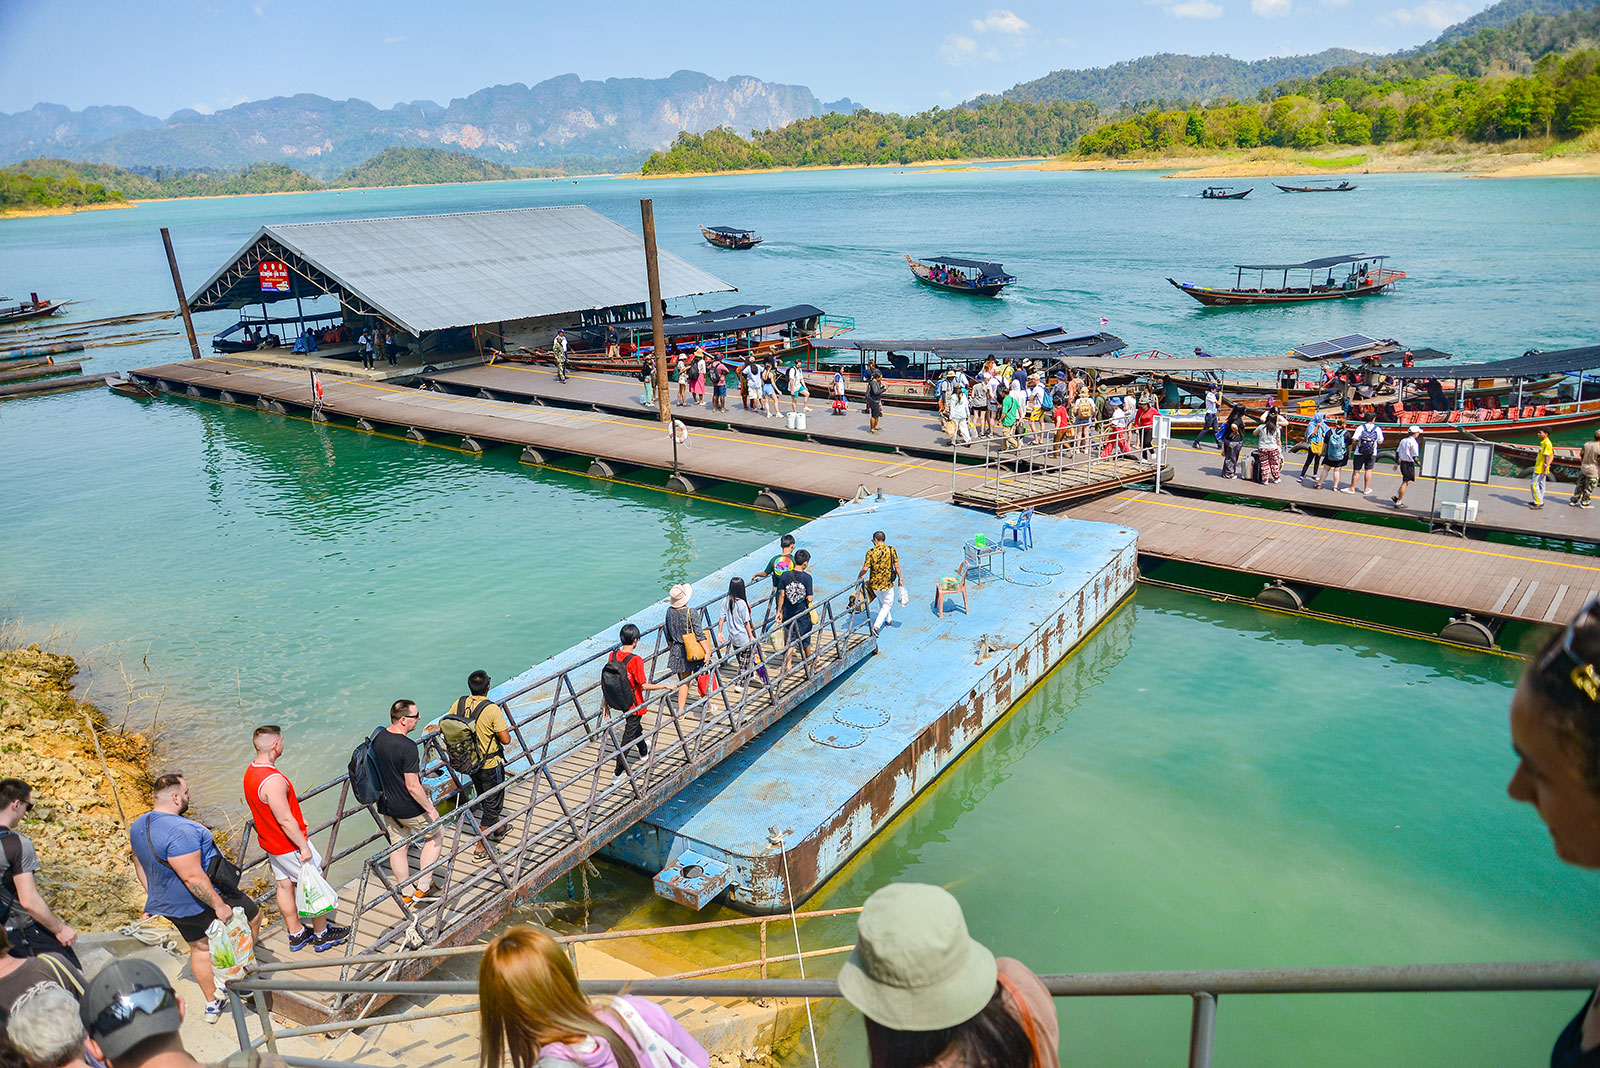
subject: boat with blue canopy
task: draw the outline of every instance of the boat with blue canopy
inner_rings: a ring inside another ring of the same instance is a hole
[[[994,296],[1018,279],[1006,272],[1002,264],[996,262],[951,256],[928,257],[919,261],[906,254],[906,261],[917,280],[934,288],[972,295]]]
[[[732,250],[750,250],[764,240],[752,230],[720,226],[701,226],[701,232],[707,241],[717,247]]]
[[[1373,295],[1406,278],[1405,272],[1386,268],[1387,255],[1363,254],[1343,254],[1294,263],[1236,265],[1236,285],[1231,288],[1213,288],[1167,278],[1170,284],[1208,307],[1299,303]],[[1257,285],[1251,287],[1244,282],[1245,271],[1258,271]],[[1268,274],[1276,275],[1276,287],[1268,281]]]

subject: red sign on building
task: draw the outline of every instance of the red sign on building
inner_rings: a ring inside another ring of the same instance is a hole
[[[260,288],[263,293],[275,292],[280,293],[287,293],[291,291],[288,268],[285,263],[275,260],[262,260],[258,266]]]

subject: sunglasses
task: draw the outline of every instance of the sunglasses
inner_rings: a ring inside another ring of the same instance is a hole
[[[1600,673],[1595,662],[1587,660],[1578,654],[1575,648],[1575,640],[1578,627],[1593,618],[1600,607],[1600,595],[1591,598],[1566,626],[1561,639],[1546,655],[1540,665],[1540,670],[1547,670],[1553,666],[1557,659],[1564,656],[1571,665],[1568,677],[1572,685],[1591,701],[1600,703]]]
[[[99,1037],[107,1036],[128,1024],[137,1013],[153,1015],[176,1004],[173,990],[158,987],[139,990],[129,994],[120,995],[96,1016],[89,1030],[91,1035]]]

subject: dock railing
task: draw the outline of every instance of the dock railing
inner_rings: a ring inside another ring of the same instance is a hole
[[[359,857],[363,871],[350,910],[353,931],[342,958],[352,962],[358,944],[367,952],[409,942],[435,943],[494,898],[530,896],[592,853],[595,849],[817,690],[872,645],[869,615],[852,609],[853,586],[813,601],[810,649],[785,668],[786,635],[768,597],[765,609],[755,605],[757,641],[746,661],[716,633],[720,597],[690,607],[691,621],[708,646],[708,658],[685,684],[690,691],[680,712],[675,689],[622,713],[605,706],[600,673],[612,645],[500,695],[513,738],[505,749],[506,781],[474,797],[469,777],[449,767],[440,734],[423,734],[427,777],[460,802],[428,827],[390,843],[371,807],[355,803],[345,775],[306,793],[307,800],[337,791],[335,814],[310,830],[313,842],[326,835],[326,866]],[[443,838],[440,857],[398,885],[388,867],[391,852],[414,849],[435,832]],[[636,648],[652,681],[668,676],[669,647],[663,623],[644,631]],[[629,715],[654,710],[654,724],[641,723],[643,736],[622,743]],[[490,825],[480,823],[477,805],[498,796],[507,799],[500,817]],[[364,810],[376,828],[351,843],[347,821]],[[403,892],[423,880],[439,885],[437,896],[411,902]],[[245,863],[245,882],[266,863],[264,854]],[[373,913],[388,903],[402,918],[395,923]],[[375,938],[360,938],[362,926],[383,923]],[[467,862],[476,849],[487,863]],[[647,754],[634,756],[641,741]],[[703,678],[708,692],[696,693]]]
[[[1001,512],[1091,493],[1151,477],[1160,467],[1164,445],[1155,426],[1141,430],[1105,419],[1071,426],[1058,433],[1052,423],[1041,421],[1037,432],[1020,420],[1013,432],[978,439],[968,445],[952,444],[952,494],[959,503],[974,504]]]
[[[1359,994],[1591,990],[1600,984],[1600,961],[1551,961],[1547,962],[1497,962],[1347,967],[1052,974],[1039,976],[1052,997],[1188,997],[1191,1001],[1188,1065],[1192,1068],[1212,1068],[1220,997],[1298,994]],[[474,996],[478,991],[476,981],[317,981],[276,979],[266,969],[229,986],[242,997],[233,998],[234,1019],[241,1050],[265,1044],[275,1050],[278,1040],[374,1025],[477,1012],[478,1003],[415,1009],[386,1016],[289,1029],[274,1029],[262,995],[279,991],[330,992],[358,996]],[[590,980],[580,983],[590,996],[624,993],[648,997],[758,998],[840,998],[836,979],[744,978],[693,979],[678,977],[631,980]],[[365,1068],[361,1065],[284,1055],[284,1060],[297,1068]],[[244,995],[255,999],[264,1032],[258,1038],[249,1037]],[[1072,1062],[1070,1033],[1062,1037],[1063,1061]],[[459,954],[483,948],[461,947]]]

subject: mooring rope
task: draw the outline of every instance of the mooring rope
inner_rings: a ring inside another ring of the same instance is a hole
[[[806,978],[804,967],[803,954],[795,909],[792,881],[790,877],[782,836],[775,827],[769,829],[769,842],[777,849],[783,865],[785,886],[796,945],[796,959],[799,966],[801,980]],[[820,1068],[820,1061],[810,1001],[809,996],[804,998],[811,1046],[815,1068]]]

